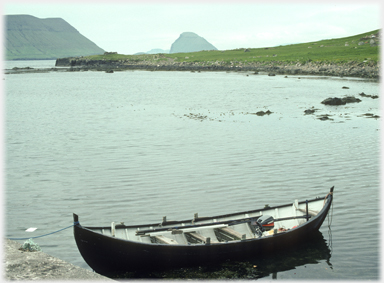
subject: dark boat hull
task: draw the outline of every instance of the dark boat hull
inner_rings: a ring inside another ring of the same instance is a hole
[[[318,231],[326,217],[330,208],[332,201],[332,193],[327,198],[327,202],[319,213],[308,221],[294,229],[287,232],[278,234],[268,237],[216,244],[194,245],[172,245],[148,244],[120,239],[104,235],[97,233],[78,224],[74,226],[74,235],[79,250],[84,259],[93,270],[100,274],[111,277],[121,275],[128,272],[143,269],[149,269],[153,270],[160,269],[189,266],[202,265],[230,260],[241,260],[252,257],[259,256],[278,251],[282,249],[298,245],[303,241],[311,239],[313,232]]]

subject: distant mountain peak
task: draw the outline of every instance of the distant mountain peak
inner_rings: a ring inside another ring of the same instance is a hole
[[[217,50],[217,48],[207,41],[207,40],[193,32],[182,32],[179,37],[172,45],[170,51],[170,53],[179,53],[196,52],[206,50]]]
[[[190,32],[184,32],[179,36],[186,37],[199,37],[196,33]]]
[[[99,47],[94,43],[82,35],[72,26],[62,18],[49,18],[41,19],[31,15],[6,15],[6,32],[5,36],[6,60],[23,59],[27,60],[36,59],[55,59],[65,57],[87,56],[88,55],[103,54],[104,50]]]

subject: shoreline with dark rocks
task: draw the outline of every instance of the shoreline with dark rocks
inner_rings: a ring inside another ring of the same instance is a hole
[[[221,62],[177,62],[169,58],[159,61],[115,60],[117,61],[97,60],[90,60],[86,58],[76,57],[71,58],[61,58],[56,60],[56,67],[69,67],[71,71],[84,71],[89,70],[104,71],[110,73],[117,71],[130,70],[167,71],[192,71],[196,72],[209,71],[244,72],[252,72],[256,74],[259,72],[266,72],[269,76],[278,75],[313,75],[328,76],[351,77],[379,79],[380,73],[380,65],[366,62],[330,63],[325,63],[309,62],[305,63],[263,62],[232,62],[225,64]]]
[[[228,72],[249,72],[255,74],[262,73],[266,73],[270,76],[281,75],[307,75],[324,76],[351,77],[371,79],[378,81],[380,78],[380,68],[379,64],[366,63],[362,62],[336,63],[321,63],[309,62],[304,64],[298,63],[292,64],[277,62],[272,62],[268,63],[264,62],[241,63],[235,64],[225,65],[203,62],[176,62],[172,59],[161,61],[145,61],[123,60],[112,61],[102,60],[91,60],[80,57],[75,57],[71,58],[61,58],[56,60],[55,68],[33,68],[29,67],[21,68],[6,69],[4,74],[33,73],[58,72],[95,71],[100,71],[108,73],[113,73],[118,71],[135,70],[158,71],[175,71],[208,72],[210,71],[217,72],[223,71]]]

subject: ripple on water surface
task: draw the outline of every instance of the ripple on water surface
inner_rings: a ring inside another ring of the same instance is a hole
[[[349,79],[302,79],[228,73],[135,72],[108,73],[97,72],[79,72],[6,75],[6,219],[7,237],[20,237],[29,226],[39,227],[35,234],[49,232],[69,225],[72,221],[72,212],[78,213],[84,225],[109,225],[112,220],[132,224],[160,221],[164,215],[169,219],[187,219],[197,212],[201,215],[221,214],[290,202],[325,195],[331,186],[335,186],[335,197],[332,221],[332,272],[324,262],[296,269],[302,278],[350,279],[352,269],[354,279],[378,279],[379,169],[379,119],[362,117],[364,113],[380,114],[378,100],[362,96],[362,102],[334,107],[322,105],[321,101],[328,97],[379,93],[378,83]],[[89,269],[74,245],[72,231],[66,231],[37,241],[45,252]],[[296,278],[290,271],[278,270],[281,278]],[[329,244],[327,224],[322,226],[321,231]],[[317,109],[314,115],[304,115],[304,110],[313,107]],[[274,113],[262,116],[249,114],[268,110]],[[317,115],[328,115],[334,120],[320,121]],[[350,89],[341,89],[346,84]]]

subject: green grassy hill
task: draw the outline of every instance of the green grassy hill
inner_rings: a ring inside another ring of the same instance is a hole
[[[349,37],[298,44],[265,48],[245,49],[241,49],[222,51],[214,51],[185,54],[179,54],[184,61],[201,61],[214,60],[221,61],[236,60],[240,62],[268,62],[272,61],[289,62],[296,62],[298,61],[302,63],[310,61],[324,62],[343,63],[351,61],[363,61],[367,60],[375,62],[379,61],[379,46],[370,46],[368,37],[373,34],[377,34],[378,30]],[[362,41],[365,44],[359,45]],[[367,39],[361,40],[363,38]]]
[[[379,48],[378,44],[379,36],[379,30],[376,30],[353,36],[341,38],[324,40],[313,42],[265,48],[251,48],[247,49],[243,48],[233,50],[217,51],[213,50],[188,53],[164,54],[159,58],[159,55],[146,54],[140,55],[128,55],[116,54],[89,56],[88,59],[93,60],[108,60],[151,61],[155,60],[159,61],[173,59],[174,62],[203,63],[218,63],[222,65],[238,63],[248,64],[254,62],[263,62],[268,63],[275,62],[279,64],[305,63],[309,62],[330,63],[364,62],[371,64],[377,64],[379,60]],[[370,44],[371,39],[376,43]]]

